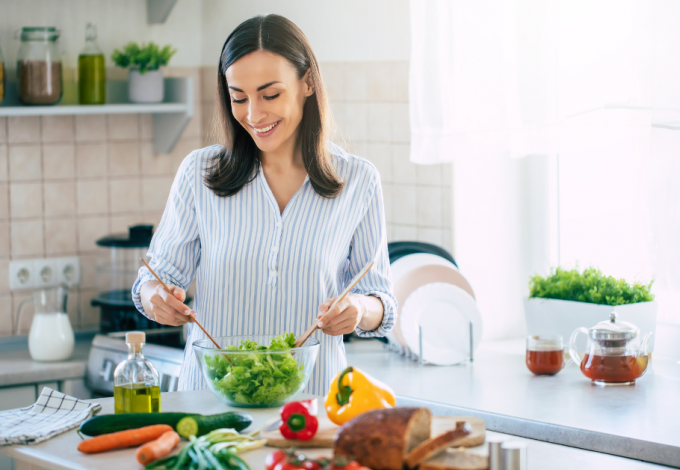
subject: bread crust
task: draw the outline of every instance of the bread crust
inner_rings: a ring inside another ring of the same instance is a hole
[[[402,470],[405,456],[411,449],[430,437],[431,413],[427,408],[404,407],[399,408],[372,410],[358,416],[346,423],[339,429],[334,442],[334,455],[350,458],[374,470]]]
[[[460,421],[456,423],[456,428],[439,435],[423,442],[416,447],[406,456],[405,461],[407,468],[414,468],[424,461],[436,455],[450,447],[456,445],[456,442],[472,433],[472,427],[463,421]]]

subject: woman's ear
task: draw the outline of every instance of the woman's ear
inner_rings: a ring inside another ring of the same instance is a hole
[[[311,75],[311,69],[308,69],[305,74],[303,78],[303,80],[305,84],[305,97],[308,97],[314,94],[315,90],[314,89],[314,84]]]

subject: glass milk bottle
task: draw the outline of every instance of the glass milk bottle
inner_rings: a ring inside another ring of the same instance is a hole
[[[114,373],[114,408],[116,413],[160,412],[160,385],[159,376],[152,363],[143,356],[143,346],[145,342],[145,333],[136,331],[126,332],[126,342],[128,346],[128,358],[117,366]]]
[[[32,297],[35,312],[30,329],[28,340],[29,352],[33,360],[46,362],[51,361],[62,361],[70,358],[73,352],[74,344],[74,334],[66,310],[68,289],[65,285],[57,287],[37,290],[32,293]]]

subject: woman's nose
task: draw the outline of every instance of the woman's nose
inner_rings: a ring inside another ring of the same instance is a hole
[[[257,100],[249,100],[248,119],[251,124],[257,123],[264,118],[266,114],[262,108],[261,108],[260,104],[255,101]]]

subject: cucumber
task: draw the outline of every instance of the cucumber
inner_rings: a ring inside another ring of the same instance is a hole
[[[82,423],[80,427],[80,432],[85,435],[90,436],[96,436],[131,429],[136,429],[141,427],[159,424],[166,424],[175,428],[182,419],[188,417],[205,418],[210,417],[192,413],[164,412],[158,413],[133,413],[102,415],[91,418]],[[248,427],[252,423],[252,419],[248,414],[233,412],[229,412],[221,414],[209,416],[222,417],[222,423],[228,424],[224,426],[240,431]]]
[[[216,429],[227,428],[234,429],[240,431],[246,428],[252,421],[251,417],[242,413],[227,412],[222,414],[209,415],[205,416],[201,415],[188,416],[181,419],[177,424],[176,429],[179,435],[186,438],[193,436],[200,437]]]

